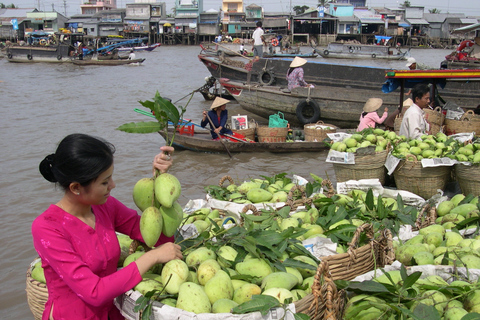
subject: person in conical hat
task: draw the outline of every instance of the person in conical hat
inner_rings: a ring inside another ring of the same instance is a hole
[[[211,106],[209,111],[203,110],[203,117],[201,122],[201,126],[205,128],[208,123],[210,125],[212,138],[214,140],[220,139],[220,135],[228,134],[231,135],[234,133],[231,130],[225,127],[228,119],[228,112],[225,105],[231,101],[220,97],[216,97]]]
[[[361,131],[366,128],[375,128],[376,124],[382,124],[388,116],[388,108],[386,107],[384,108],[384,112],[382,116],[383,117],[379,117],[376,111],[382,106],[383,100],[379,98],[369,98],[363,107],[363,111],[360,117],[360,122],[357,131]]]
[[[294,88],[303,86],[306,87],[310,85],[306,83],[304,79],[304,71],[302,67],[304,65],[308,62],[306,59],[301,58],[297,56],[293,60],[290,65],[290,67],[287,72],[286,78],[288,82],[288,89],[291,90]]]

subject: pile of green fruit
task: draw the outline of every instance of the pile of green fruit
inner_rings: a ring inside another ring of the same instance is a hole
[[[357,151],[358,148],[368,147],[371,146],[375,146],[375,151],[378,152],[386,150],[388,144],[393,144],[399,141],[405,141],[405,136],[398,136],[395,132],[391,131],[385,131],[381,129],[377,128],[377,129],[368,128],[353,134],[350,137],[346,138],[341,142],[338,141],[331,144],[330,149],[341,152],[349,152],[353,153]]]
[[[157,174],[154,178],[143,178],[136,183],[133,189],[133,199],[138,208],[143,212],[140,221],[140,230],[145,244],[149,247],[153,247],[158,241],[162,232],[165,236],[170,237],[174,235],[183,220],[183,209],[177,200],[181,194],[181,187],[180,183],[176,177],[168,173]]]
[[[437,217],[436,223],[442,225],[446,229],[462,229],[477,228],[480,218],[479,211],[480,213],[479,197],[475,197],[471,194],[467,196],[461,194],[457,194],[451,198],[451,199],[440,203],[437,208]]]
[[[395,255],[397,260],[406,266],[417,265],[452,265],[476,269],[480,269],[480,238],[478,235],[476,239],[465,239],[460,233],[453,231],[448,231],[441,225],[431,225],[419,230],[419,234],[403,243],[394,240]]]
[[[189,245],[184,250],[184,260],[173,260],[159,267],[162,270],[151,270],[135,288],[146,297],[154,299],[168,305],[184,310],[196,313],[243,313],[242,304],[267,296],[276,301],[275,305],[267,304],[267,309],[301,299],[311,291],[318,260],[305,249],[297,238],[308,231],[300,228],[285,225],[282,229],[276,220],[267,222],[268,216],[264,214],[262,222],[249,220],[259,218],[256,216],[243,214],[245,222],[242,226],[237,225],[223,230],[212,218],[210,231],[206,230],[198,237],[180,242],[181,246]],[[288,217],[289,208],[279,214]],[[126,258],[125,265],[135,260]],[[216,237],[216,241],[211,240],[212,232]],[[252,312],[249,307],[245,312]]]
[[[254,178],[248,181],[244,181],[238,185],[232,182],[232,183],[225,187],[216,185],[210,185],[205,187],[205,191],[214,199],[233,202],[241,204],[262,203],[267,203],[286,202],[288,198],[288,194],[296,184],[292,182],[292,179],[286,176],[286,173],[281,173],[270,177],[266,176],[261,176],[262,179],[258,178]],[[323,179],[311,174],[314,179],[318,179],[317,184],[321,184]],[[293,200],[300,198],[301,194],[295,193],[293,196]]]
[[[465,319],[466,314],[471,319],[478,319],[480,311],[480,282],[466,279],[453,281],[449,283],[439,276],[433,275],[420,279],[422,273],[418,271],[408,275],[403,265],[401,270],[390,271],[369,281],[357,282],[350,282],[347,287],[347,291],[356,295],[351,296],[346,305],[344,319],[366,320],[377,319],[427,319],[438,320],[442,319],[449,320]]]

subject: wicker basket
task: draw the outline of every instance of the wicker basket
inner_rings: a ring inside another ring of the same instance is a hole
[[[394,123],[394,131],[398,136],[399,134],[399,133],[401,125],[403,118],[404,117],[399,115],[395,118]]]
[[[324,124],[323,121],[318,121],[317,123],[313,124],[308,124],[304,125],[305,141],[310,142],[320,142],[327,138],[327,134],[330,133],[334,133],[337,131],[337,127],[333,125],[329,124]],[[329,127],[331,129],[323,128],[325,127]]]
[[[474,114],[473,110],[468,110],[459,120],[445,119],[446,134],[451,135],[459,133],[464,133],[475,132],[476,136],[480,135],[480,117]]]
[[[272,128],[265,126],[259,126],[258,128],[257,126],[257,131],[258,141],[261,142],[285,142],[288,131],[288,128]]]
[[[386,150],[380,152],[376,152],[373,154],[355,156],[355,164],[340,164],[334,163],[333,165],[337,182],[342,182],[350,180],[371,179],[379,179],[382,185],[385,183],[386,169],[384,165],[388,154]]]
[[[344,299],[344,290],[338,291],[329,271],[329,267],[328,262],[322,260],[317,269],[312,287],[312,292],[300,300],[294,302],[296,312],[305,314],[309,316],[311,320],[338,320],[342,319],[342,315]]]
[[[437,218],[437,211],[435,206],[431,206],[427,203],[422,209],[419,213],[415,222],[415,227],[412,228],[413,231],[418,231],[418,230],[429,226],[435,224],[435,222]]]
[[[455,175],[463,194],[467,195],[472,193],[475,197],[480,195],[480,166],[476,165],[468,166],[460,163],[454,165]]]
[[[351,280],[357,276],[377,268],[390,264],[395,260],[393,246],[392,234],[388,229],[384,229],[376,238],[374,234],[373,227],[369,224],[363,224],[356,230],[348,249],[346,253],[337,254],[321,258],[322,261],[328,262],[331,275],[333,280]],[[360,237],[364,232],[371,241],[367,244],[357,248]]]
[[[246,138],[254,141],[255,139],[255,134],[256,128],[254,127],[246,129],[231,130],[234,132],[242,135]]]
[[[26,287],[27,301],[30,309],[33,315],[35,320],[41,320],[43,312],[45,308],[45,304],[48,299],[48,292],[46,284],[40,282],[36,280],[31,277],[31,273],[32,267],[40,258],[36,258],[31,264],[27,271],[26,278]]]
[[[421,162],[417,160],[415,156],[411,155],[407,155],[407,157],[413,157],[413,161],[407,160],[401,160],[394,172],[394,179],[398,190],[405,190],[416,194],[425,199],[429,199],[436,194],[438,189],[443,190],[451,175],[451,167],[449,166],[431,167],[423,168]]]

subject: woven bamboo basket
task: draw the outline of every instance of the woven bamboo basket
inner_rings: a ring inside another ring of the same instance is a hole
[[[394,123],[394,131],[398,136],[399,134],[400,128],[403,118],[404,117],[399,115],[395,118]]]
[[[256,128],[254,127],[245,129],[232,130],[232,131],[239,134],[243,135],[246,138],[254,141],[255,140],[255,136]]]
[[[435,224],[435,222],[437,218],[437,211],[435,206],[431,206],[427,203],[422,209],[419,213],[415,222],[415,227],[412,228],[413,231],[417,231],[421,229],[429,226]]]
[[[272,128],[265,126],[258,126],[257,129],[258,142],[265,142],[269,143],[274,142],[285,142],[288,131],[288,128],[277,128],[279,127]]]
[[[329,267],[328,262],[322,260],[317,269],[312,287],[312,293],[309,294],[302,299],[294,302],[296,312],[307,314],[311,320],[338,320],[342,319],[343,305],[344,301],[344,290],[338,291],[336,286],[329,271]]]
[[[379,268],[392,263],[395,259],[393,245],[392,234],[387,228],[375,236],[372,225],[368,224],[364,224],[357,228],[346,253],[336,254],[321,258],[321,261],[328,262],[331,275],[333,280],[350,280],[358,276],[374,269]],[[360,237],[364,232],[370,241],[369,243],[357,248]]]
[[[445,119],[445,130],[447,135],[451,135],[459,133],[464,133],[475,132],[476,136],[480,135],[480,117],[474,114],[473,110],[468,110],[459,120]]]
[[[397,189],[404,190],[414,193],[425,199],[429,199],[436,194],[438,189],[444,189],[451,175],[451,167],[449,166],[431,167],[423,168],[421,162],[417,160],[415,156],[411,155],[407,155],[407,158],[413,157],[413,160],[401,160],[393,174]]]
[[[45,304],[48,299],[48,290],[46,284],[40,282],[36,280],[31,277],[31,273],[32,267],[39,258],[36,258],[31,264],[27,271],[26,278],[26,286],[27,302],[35,320],[41,320],[43,312],[45,308]]]
[[[330,124],[326,124],[321,121],[316,122],[318,123],[312,124],[308,124],[304,125],[305,141],[310,142],[320,142],[327,138],[327,134],[330,133],[334,133],[339,129],[335,126]],[[329,127],[330,129],[325,128],[325,127]]]
[[[476,165],[468,166],[460,163],[454,165],[455,175],[463,194],[467,195],[472,193],[475,197],[480,195],[480,166]]]
[[[382,185],[385,183],[386,169],[384,165],[388,154],[387,149],[373,154],[355,156],[355,164],[340,164],[334,163],[333,165],[337,182],[342,182],[350,180],[371,179],[379,179]]]

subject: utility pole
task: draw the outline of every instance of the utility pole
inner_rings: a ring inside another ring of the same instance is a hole
[[[67,4],[66,0],[63,1],[64,11],[64,15],[67,16]]]

